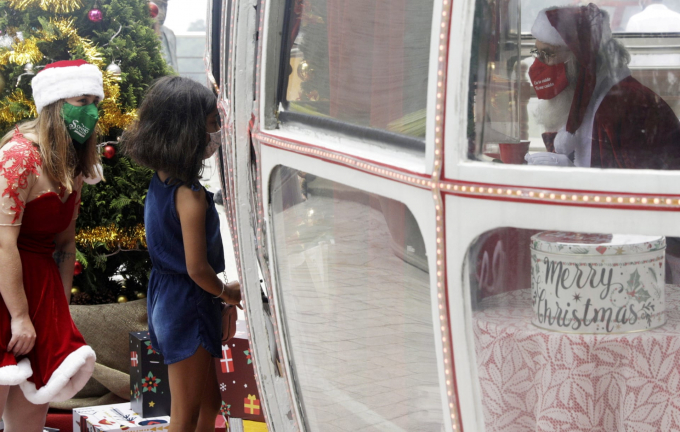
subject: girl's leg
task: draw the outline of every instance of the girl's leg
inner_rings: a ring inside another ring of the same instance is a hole
[[[0,420],[2,419],[4,410],[7,400],[10,388],[10,386],[0,386]]]
[[[5,432],[42,432],[45,424],[49,404],[35,405],[28,401],[25,397],[19,386],[11,386],[9,392],[3,418],[5,423]]]
[[[219,412],[221,404],[221,397],[218,386],[214,359],[212,357],[211,359],[208,373],[206,377],[203,395],[201,402],[200,413],[196,432],[214,432],[215,428],[215,420]]]
[[[170,432],[181,432],[194,431],[197,425],[203,397],[204,386],[209,370],[209,365],[212,361],[212,356],[200,345],[197,352],[189,358],[179,362],[171,364],[168,368],[171,397],[171,413]]]

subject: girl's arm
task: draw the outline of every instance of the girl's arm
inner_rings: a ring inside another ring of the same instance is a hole
[[[35,343],[36,334],[29,315],[28,304],[23,285],[22,266],[21,259],[18,251],[17,242],[21,226],[0,226],[0,267],[3,271],[0,280],[0,294],[11,316],[11,339],[7,347],[7,352],[13,352],[15,356],[24,355],[31,351]]]
[[[208,206],[204,189],[194,191],[184,185],[177,189],[176,196],[176,208],[179,215],[185,252],[185,258],[188,273],[192,280],[204,290],[230,304],[240,304],[241,297],[240,292],[240,286],[238,282],[234,282],[224,285],[208,262],[205,227],[206,210]]]

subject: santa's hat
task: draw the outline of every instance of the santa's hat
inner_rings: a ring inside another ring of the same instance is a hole
[[[42,108],[58,100],[86,95],[98,96],[101,101],[104,97],[102,73],[97,66],[90,64],[83,60],[75,60],[71,61],[60,61],[46,65],[43,70],[36,75],[32,81],[33,97],[36,105],[37,113],[41,112]]]
[[[580,127],[596,85],[597,55],[602,45],[610,40],[612,36],[608,14],[592,3],[586,6],[564,7],[543,9],[538,15],[532,27],[531,32],[536,39],[547,44],[567,47],[575,56],[580,66],[574,95],[567,123],[566,130],[573,134]]]

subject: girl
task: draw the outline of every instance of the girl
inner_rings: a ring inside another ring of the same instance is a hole
[[[209,89],[187,78],[168,76],[157,80],[149,89],[138,111],[138,119],[124,135],[122,141],[126,153],[137,162],[156,171],[150,183],[145,206],[145,221],[147,242],[153,265],[148,292],[148,317],[151,342],[163,355],[169,371],[169,381],[172,398],[170,432],[214,431],[214,423],[221,401],[212,357],[221,357],[221,301],[238,306],[241,298],[239,282],[222,283],[217,276],[225,268],[219,221],[212,195],[198,183],[203,167],[203,161],[213,155],[220,143],[216,98]]]
[[[83,177],[95,177],[94,167],[99,159],[96,148],[97,103],[104,97],[101,71],[95,66],[79,60],[57,62],[48,65],[32,79],[33,95],[38,114],[36,119],[19,125],[0,140],[0,268],[2,272],[0,287],[0,414],[4,421],[6,432],[37,432],[43,429],[49,402],[66,400],[74,396],[87,382],[94,369],[95,355],[73,323],[68,308],[75,258],[75,226]]]

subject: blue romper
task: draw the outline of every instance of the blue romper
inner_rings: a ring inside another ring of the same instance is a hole
[[[181,227],[175,204],[176,189],[182,185],[163,183],[156,173],[151,180],[145,203],[145,217],[146,237],[153,268],[150,276],[147,300],[149,332],[152,345],[163,354],[165,364],[171,364],[188,358],[196,352],[200,344],[214,357],[221,357],[221,300],[201,288],[190,278],[186,267],[185,256]],[[213,199],[213,194],[206,190],[206,196],[209,204],[205,222],[208,262],[217,274],[225,270],[224,254],[218,215]]]

